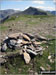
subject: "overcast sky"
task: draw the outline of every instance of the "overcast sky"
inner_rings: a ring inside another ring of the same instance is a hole
[[[49,11],[55,10],[55,5],[56,1],[55,3],[56,0],[0,0],[1,8],[1,10],[8,9],[23,10],[24,10],[31,6],[34,7],[39,8],[45,10],[51,10]]]

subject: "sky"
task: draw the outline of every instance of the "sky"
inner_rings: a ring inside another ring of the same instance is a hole
[[[0,6],[1,10],[10,9],[18,10],[22,10],[22,11],[26,9],[31,6],[34,7],[42,9],[46,11],[50,10],[51,11],[55,10],[55,8],[56,0],[0,0]]]

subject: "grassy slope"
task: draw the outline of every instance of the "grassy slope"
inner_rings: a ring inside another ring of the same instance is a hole
[[[45,15],[41,16],[40,15],[38,16],[31,16],[27,15],[29,16],[25,15],[23,16],[19,16],[16,18],[15,16],[10,18],[11,19],[6,20],[3,24],[1,24],[0,28],[1,26],[0,30],[2,31],[2,36],[5,30],[5,35],[7,33],[7,29],[8,31],[11,27],[12,29],[12,31],[15,32],[20,31],[25,32],[36,33],[37,34],[38,33],[42,35],[44,34],[48,39],[48,37],[51,38],[49,37],[54,38],[51,34],[54,32],[52,31],[50,31],[52,28],[54,23],[54,16],[43,16]],[[25,65],[25,64],[21,57],[13,58],[14,59],[9,59],[8,62],[1,67],[1,73],[4,74],[7,72],[8,74],[11,73],[12,74],[13,73],[14,74],[19,73],[24,74],[28,74],[29,73],[29,69],[32,70],[32,69],[36,71],[37,72],[41,71],[40,70],[40,66],[43,66],[47,71],[48,67],[47,64],[49,64],[51,68],[49,69],[51,70],[55,70],[54,65],[55,67],[55,63],[51,64],[48,60],[49,59],[47,59],[49,54],[51,53],[49,52],[54,53],[55,53],[55,41],[50,41],[50,43],[54,43],[50,45],[46,44],[42,44],[42,45],[45,49],[43,56],[39,57],[40,56],[36,56],[34,59],[34,69],[33,66],[33,60],[29,63],[31,64]],[[48,25],[49,23],[51,27],[50,28],[49,26],[50,30],[48,30]],[[47,35],[47,31],[49,31],[49,33]],[[48,45],[48,48],[45,47]]]

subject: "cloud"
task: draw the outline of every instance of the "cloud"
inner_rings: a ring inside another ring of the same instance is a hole
[[[42,6],[38,6],[35,8],[44,9],[42,10],[47,10],[51,11],[55,10],[55,7],[51,7],[47,6],[49,7]]]
[[[28,9],[30,6],[28,6],[24,8],[24,10]]]
[[[47,11],[54,11],[55,9],[55,7],[47,6],[35,6],[35,8],[37,8]],[[28,9],[30,6],[27,6],[24,10]]]
[[[56,3],[56,0],[53,0],[54,3]]]
[[[11,8],[15,10],[21,10],[18,8]]]
[[[46,1],[42,1],[38,0],[40,1],[33,1],[33,3],[42,4],[46,3],[44,2]]]

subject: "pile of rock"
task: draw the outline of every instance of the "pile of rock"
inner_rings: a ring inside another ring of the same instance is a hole
[[[24,33],[13,33],[15,34],[10,34],[9,36],[5,38],[1,46],[1,51],[3,52],[7,50],[7,48],[9,48],[13,50],[17,49],[20,50],[20,55],[21,53],[24,57],[25,62],[28,64],[29,63],[31,59],[30,54],[36,55],[35,56],[39,54],[42,55],[43,53],[43,47],[42,47],[39,45],[43,43],[43,41],[46,41],[46,38],[41,36],[34,36],[36,35],[33,36],[32,34]],[[39,42],[38,43],[38,41],[39,41]]]

